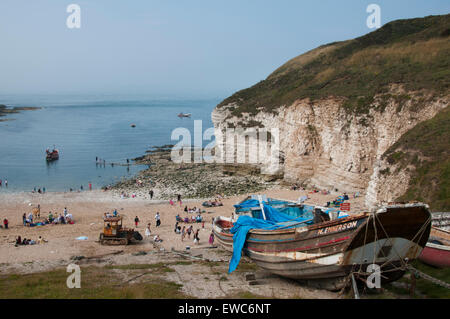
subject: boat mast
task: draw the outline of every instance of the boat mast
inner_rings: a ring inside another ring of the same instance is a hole
[[[262,196],[260,195],[258,195],[258,199],[259,203],[263,216],[264,220],[266,220],[266,218],[263,205],[262,200]]]

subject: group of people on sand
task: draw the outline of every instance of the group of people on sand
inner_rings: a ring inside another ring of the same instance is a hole
[[[223,204],[220,198],[216,198],[216,199],[212,201],[213,200],[209,200],[203,203],[203,206],[208,207],[216,207],[223,206]]]
[[[135,198],[137,197],[136,193],[132,192],[134,193],[129,194],[124,191],[122,191],[120,195],[121,199],[130,198]]]
[[[117,209],[115,209],[111,212],[113,213],[106,212],[105,214],[104,212],[104,219],[114,217],[120,216],[119,215],[117,211]]]
[[[189,213],[196,213],[200,214],[201,210],[195,206],[192,208],[188,208],[188,206],[185,206],[184,211],[184,212]]]
[[[35,193],[41,194],[45,194],[46,193],[46,189],[45,187],[41,188],[43,189],[39,188],[37,190],[35,186],[34,189],[32,191],[33,195]]]
[[[59,216],[57,213],[53,214],[50,210],[47,217],[41,218],[40,205],[38,205],[38,209],[33,212],[30,212],[27,216],[26,212],[22,215],[23,225],[29,227],[40,226],[50,224],[56,225],[57,224],[74,224],[73,215],[68,212],[67,207],[65,207],[63,213],[59,213]]]
[[[151,227],[151,223],[149,222],[146,227],[144,233],[144,234],[147,239],[151,239],[150,238],[152,234]],[[159,212],[157,212],[155,216],[156,226],[156,227],[160,227],[161,223],[161,216]],[[153,241],[157,243],[164,241],[160,238],[160,236],[156,234],[155,234],[153,237]],[[134,220],[136,228],[137,226],[138,228],[140,220],[138,216],[136,216]]]
[[[178,202],[181,208],[182,205],[182,199],[180,194],[178,194],[177,197],[177,204]],[[172,206],[176,205],[175,204],[175,202],[171,199],[170,198],[169,203]]]
[[[5,187],[8,187],[8,180],[6,179],[3,181],[1,178],[0,180],[0,186],[1,188],[4,184]]]
[[[37,241],[31,239],[21,238],[21,236],[19,236],[16,238],[15,245],[16,247],[20,245],[31,245],[47,243],[48,241],[44,239],[40,236],[39,237]]]
[[[175,231],[176,233],[181,235],[181,240],[182,242],[185,240],[186,234],[188,237],[189,240],[191,238],[191,234],[193,234],[193,240],[194,244],[198,245],[200,242],[199,233],[200,229],[196,229],[194,232],[194,229],[192,225],[190,225],[187,229],[186,226],[183,226],[181,230],[177,226]]]
[[[179,223],[179,222],[186,223],[204,223],[203,218],[199,212],[197,215],[198,216],[191,216],[191,218],[187,217],[182,218],[178,213],[176,217],[176,222]]]

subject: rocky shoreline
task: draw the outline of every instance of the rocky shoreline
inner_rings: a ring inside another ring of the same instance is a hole
[[[19,113],[22,111],[37,110],[42,108],[40,107],[18,107],[8,108],[6,105],[0,104],[0,118],[0,122],[9,121],[13,119],[2,119],[1,117],[4,117],[10,114],[14,114]]]
[[[188,163],[178,164],[173,162],[170,157],[171,149],[172,145],[167,145],[160,147],[156,147],[152,150],[147,151],[147,155],[134,159],[135,163],[139,165],[148,165],[148,168],[140,172],[132,179],[128,179],[114,184],[110,189],[116,192],[134,193],[138,195],[147,196],[151,188],[154,192],[154,199],[159,199],[163,200],[174,199],[179,193],[183,198],[200,199],[214,198],[219,194],[223,196],[232,196],[269,189],[278,185],[278,181],[268,181],[262,175],[258,174],[259,170],[249,167],[243,166],[238,169],[234,166],[216,163]]]

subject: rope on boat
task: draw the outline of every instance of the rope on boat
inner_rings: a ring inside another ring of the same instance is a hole
[[[416,275],[421,277],[422,278],[431,282],[444,288],[450,289],[450,284],[426,274],[417,269],[410,265],[407,265],[407,268]]]

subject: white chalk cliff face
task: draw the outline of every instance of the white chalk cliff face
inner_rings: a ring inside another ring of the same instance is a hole
[[[279,107],[276,113],[259,112],[255,115],[244,114],[239,118],[231,116],[231,110],[236,105],[226,105],[213,111],[212,118],[215,128],[216,143],[219,156],[226,154],[226,148],[235,141],[231,139],[223,140],[226,127],[239,127],[243,123],[253,124],[257,122],[266,129],[279,128],[279,147],[281,160],[279,166],[272,164],[279,161],[276,153],[266,158],[259,158],[257,162],[263,174],[281,174],[286,182],[302,183],[332,190],[336,189],[340,192],[358,192],[365,193],[368,208],[383,202],[391,201],[400,196],[408,189],[409,174],[406,170],[391,174],[381,174],[388,165],[381,157],[401,136],[420,122],[430,119],[448,105],[448,97],[436,98],[415,92],[405,92],[412,98],[401,105],[394,99],[389,99],[383,111],[377,107],[377,97],[368,114],[351,114],[343,108],[341,99],[333,98],[312,102],[308,100],[297,100],[292,105]],[[392,94],[398,94],[402,88],[391,88]],[[251,136],[249,145],[256,145],[254,140]],[[422,104],[416,107],[420,97]]]

